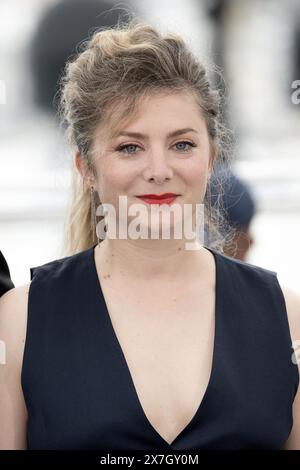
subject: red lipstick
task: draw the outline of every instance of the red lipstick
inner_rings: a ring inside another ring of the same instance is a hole
[[[165,193],[161,194],[146,194],[139,196],[137,196],[145,202],[151,204],[170,204],[175,201],[176,197],[180,195],[179,194],[171,193]]]

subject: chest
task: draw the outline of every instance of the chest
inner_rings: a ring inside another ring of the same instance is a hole
[[[159,286],[152,286],[150,290],[140,288],[126,290],[113,288],[108,282],[102,281],[102,288],[112,329],[111,333],[117,337],[117,343],[125,357],[129,373],[135,388],[140,405],[149,422],[167,442],[171,442],[190,421],[200,405],[209,381],[212,363],[215,320],[215,295],[213,286],[201,285],[164,289]]]

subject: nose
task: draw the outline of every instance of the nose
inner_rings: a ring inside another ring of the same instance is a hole
[[[157,184],[161,184],[165,182],[170,180],[173,176],[173,171],[170,165],[167,160],[165,155],[163,151],[157,151],[155,152],[149,152],[147,161],[147,165],[144,171],[144,177],[146,181],[151,182],[156,182]]]

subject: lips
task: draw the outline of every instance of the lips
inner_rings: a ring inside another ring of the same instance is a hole
[[[177,196],[179,196],[178,194],[172,193],[166,193],[158,195],[153,194],[149,194],[140,196],[137,196],[145,202],[149,204],[170,204],[174,202]]]
[[[173,198],[177,196],[178,196],[178,194],[172,193],[164,193],[159,195],[151,194],[146,194],[136,197],[151,199],[160,199],[169,198]]]

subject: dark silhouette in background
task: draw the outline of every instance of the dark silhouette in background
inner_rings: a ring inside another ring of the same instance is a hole
[[[214,206],[218,200],[220,201],[226,221],[232,229],[234,227],[234,234],[231,245],[232,246],[224,248],[224,253],[232,257],[245,261],[249,250],[254,241],[253,237],[250,230],[251,226],[251,222],[257,209],[255,200],[252,192],[249,186],[230,169],[226,165],[220,162],[216,164],[214,172],[211,177],[211,205]]]
[[[8,265],[1,251],[0,252],[0,297],[9,290],[15,287],[10,277],[10,273]]]
[[[33,36],[29,51],[34,93],[34,100],[37,105],[44,109],[56,112],[59,95],[58,82],[67,60],[78,53],[78,47],[80,43],[89,38],[95,29],[102,27],[110,27],[115,25],[125,12],[121,9],[113,8],[113,3],[107,0],[62,0],[62,1],[50,7],[44,14],[41,19]]]

